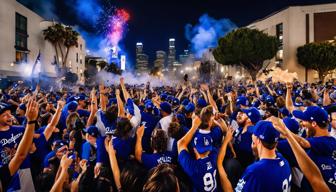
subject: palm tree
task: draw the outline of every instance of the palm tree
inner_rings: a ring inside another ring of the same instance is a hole
[[[70,27],[66,27],[64,33],[64,45],[66,48],[66,52],[65,56],[63,60],[63,66],[66,66],[66,63],[68,56],[70,48],[74,46],[78,46],[78,39],[79,33],[75,31]]]

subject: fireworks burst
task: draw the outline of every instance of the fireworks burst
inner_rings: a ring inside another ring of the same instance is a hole
[[[104,7],[104,9],[101,13],[101,15],[98,21],[98,26],[97,24],[98,31],[104,35],[108,41],[111,47],[117,47],[119,42],[124,36],[127,31],[128,24],[126,23],[129,21],[130,17],[129,13],[124,9],[114,8],[116,7],[110,6],[106,6],[108,7]]]

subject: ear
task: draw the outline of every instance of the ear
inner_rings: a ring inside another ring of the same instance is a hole
[[[311,124],[313,128],[314,126],[314,129],[317,125],[317,124],[314,120]]]

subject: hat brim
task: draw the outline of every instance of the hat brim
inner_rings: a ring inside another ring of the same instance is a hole
[[[308,121],[309,119],[305,114],[305,113],[299,110],[294,110],[293,113],[292,113],[295,118],[305,121]]]

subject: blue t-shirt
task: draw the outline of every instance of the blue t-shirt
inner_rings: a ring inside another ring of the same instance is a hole
[[[167,151],[168,152],[160,153],[156,153],[150,154],[142,153],[141,160],[144,165],[148,170],[153,168],[160,164],[166,163],[171,164],[174,162],[173,154],[172,153]]]
[[[241,163],[241,165],[245,168],[252,163],[253,163],[255,158],[254,157],[251,146],[252,142],[252,136],[253,126],[249,126],[246,132],[242,133],[243,129],[244,128],[240,127],[234,132],[233,138],[233,146],[237,156],[237,160]]]
[[[193,191],[218,191],[216,178],[217,166],[216,162],[217,160],[217,152],[218,151],[214,150],[209,154],[209,156],[202,159],[197,159],[199,160],[194,159],[186,150],[184,150],[179,153],[178,160],[185,173],[187,174],[192,182],[193,187]]]
[[[241,178],[238,183],[235,189],[236,192],[248,191],[259,192],[270,192],[268,191],[277,192],[290,192],[291,180],[292,176],[291,175],[291,170],[289,164],[286,159],[284,159],[279,153],[277,159],[262,159],[254,163],[247,167]]]
[[[0,143],[1,147],[0,156],[0,166],[6,164],[8,164],[10,161],[14,156],[24,133],[24,127],[20,126],[12,126],[6,131],[0,131]]]
[[[77,112],[78,113],[80,117],[89,117],[90,116],[90,112],[88,110],[82,109],[78,109]]]
[[[155,116],[151,114],[146,112],[142,112],[141,115],[141,122],[145,123],[145,127],[144,134],[142,140],[142,145],[143,149],[147,152],[151,151],[151,147],[150,142],[152,132],[160,119]]]
[[[129,159],[130,153],[131,155],[134,151],[134,145],[135,143],[133,138],[123,139],[116,137],[114,137],[113,140],[113,146],[116,152],[116,156],[118,159],[127,160]]]
[[[82,149],[82,159],[84,159],[88,161],[94,165],[96,162],[97,157],[96,153],[97,151],[96,146],[92,146],[88,141],[84,143],[83,142]]]

